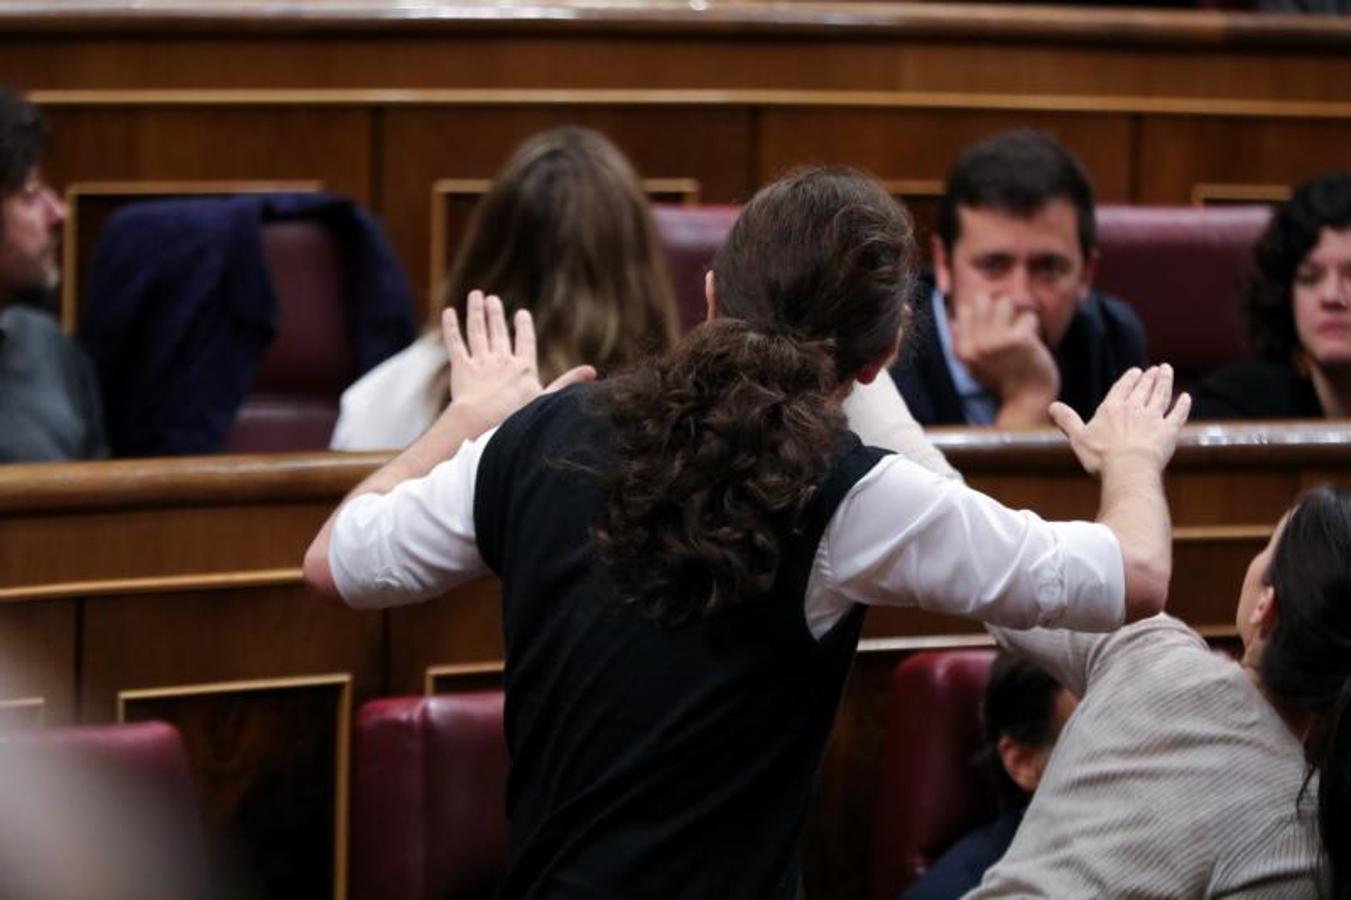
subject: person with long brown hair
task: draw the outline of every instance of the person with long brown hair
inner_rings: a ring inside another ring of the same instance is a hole
[[[1019,627],[1042,624],[1104,631],[1161,609],[1171,569],[1170,522],[1160,478],[1188,409],[1185,398],[1169,413],[1172,376],[1167,368],[1128,371],[1087,425],[1065,405],[1053,413],[1103,485],[1099,521],[1054,523],[1014,510],[898,455],[863,446],[846,428],[840,405],[854,383],[878,378],[895,352],[914,270],[910,218],[876,181],[851,170],[813,168],[762,189],[746,206],[712,264],[709,320],[667,354],[619,378],[540,395],[530,318],[519,311],[513,346],[500,301],[471,293],[464,338],[452,313],[445,320],[454,401],[422,438],[356,489],[323,527],[305,556],[305,577],[319,592],[359,608],[414,602],[491,571],[502,578],[511,849],[501,894],[508,897],[794,897],[801,893],[796,847],[812,786],[868,605],[914,605]],[[562,382],[583,380],[594,372],[573,371]]]
[[[449,306],[463,319],[467,294],[476,287],[500,296],[509,313],[522,308],[531,312],[537,331],[540,373],[547,381],[575,365],[590,364],[606,375],[668,348],[676,338],[675,301],[648,202],[632,166],[617,147],[597,131],[569,126],[535,134],[515,151],[476,208],[427,332],[408,348],[381,364],[344,392],[331,447],[342,450],[402,448],[423,432],[450,401],[449,363],[440,336],[441,311]]]

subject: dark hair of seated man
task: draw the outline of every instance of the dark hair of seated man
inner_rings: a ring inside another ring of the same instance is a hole
[[[1000,806],[1000,816],[959,839],[902,895],[905,900],[958,897],[978,884],[985,870],[998,860],[1011,842],[1031,794],[1036,789],[1060,731],[1077,702],[1053,677],[1031,662],[1001,651],[992,665],[980,713],[985,744],[977,758],[998,791]]]

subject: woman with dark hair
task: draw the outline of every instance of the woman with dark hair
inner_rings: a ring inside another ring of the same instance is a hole
[[[1238,665],[1213,653],[1198,634],[1168,615],[1153,617],[1102,637],[1064,632],[995,630],[1000,643],[1050,671],[1082,701],[1064,729],[1012,845],[970,897],[1081,897],[1108,892],[1114,896],[1351,898],[1351,493],[1322,487],[1300,498],[1250,564],[1238,598],[1236,621],[1244,652]]]
[[[475,287],[500,296],[509,314],[518,309],[528,310],[536,323],[540,374],[548,381],[573,366],[589,363],[605,375],[629,366],[648,355],[665,351],[676,338],[675,302],[657,232],[638,176],[620,150],[600,133],[580,127],[563,127],[535,134],[516,149],[476,208],[426,332],[413,345],[381,364],[344,392],[331,446],[339,451],[403,448],[426,429],[450,401],[449,362],[439,333],[442,310],[452,307],[463,319],[467,294]]]
[[[1246,289],[1245,304],[1251,344],[1258,358],[1226,367],[1211,375],[1198,389],[1193,417],[1200,419],[1249,418],[1340,418],[1351,415],[1351,174],[1341,173],[1320,177],[1301,185],[1276,213],[1256,249],[1256,273]]]
[[[358,608],[418,601],[491,571],[502,580],[511,845],[504,897],[791,897],[799,893],[796,847],[812,784],[869,604],[915,605],[1022,627],[1040,624],[1102,630],[1159,610],[1170,573],[1170,526],[1160,480],[1188,406],[1184,399],[1170,414],[1171,371],[1128,372],[1087,426],[1065,406],[1055,413],[1103,481],[1100,522],[1050,523],[1011,509],[901,457],[863,446],[846,428],[840,405],[854,383],[876,379],[895,351],[912,274],[910,219],[877,182],[852,171],[827,169],[792,175],[760,191],[744,209],[711,267],[710,320],[669,353],[605,384],[571,386],[521,406],[539,394],[530,317],[518,311],[513,348],[499,300],[470,294],[464,341],[452,313],[445,318],[454,401],[418,441],[356,489],[320,531],[305,558],[306,579],[318,590]]]

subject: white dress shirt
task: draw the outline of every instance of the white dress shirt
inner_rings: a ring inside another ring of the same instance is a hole
[[[813,635],[819,638],[855,604],[915,606],[1014,628],[1042,626],[1106,632],[1124,621],[1124,574],[1119,544],[1106,526],[1084,522],[1046,522],[1029,511],[1014,511],[952,479],[936,475],[900,455],[887,456],[853,486],[831,518],[816,554],[804,601],[804,616]],[[351,500],[335,522],[330,547],[330,564],[336,586],[347,603],[356,608],[379,608],[430,599],[489,571],[477,549],[473,511],[477,466],[494,430],[464,444],[457,454],[424,477],[405,481],[386,494],[365,494]]]

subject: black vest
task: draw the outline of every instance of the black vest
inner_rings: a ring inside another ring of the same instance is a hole
[[[884,454],[849,436],[797,533],[788,536],[775,588],[765,600],[678,628],[660,627],[622,603],[589,537],[605,500],[601,474],[613,464],[613,437],[599,388],[587,385],[542,398],[507,421],[488,444],[478,466],[474,518],[480,552],[503,581],[506,655],[506,729],[512,764],[507,803],[511,827],[510,861],[502,892],[505,897],[674,898],[781,898],[798,894],[797,844],[812,785],[862,627],[863,607],[856,607],[820,641],[813,639],[804,620],[803,599],[815,552],[828,521],[845,494]]]

